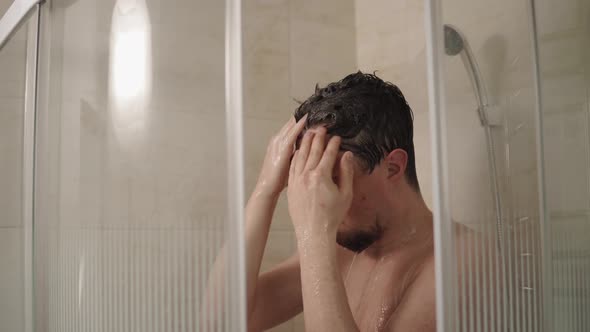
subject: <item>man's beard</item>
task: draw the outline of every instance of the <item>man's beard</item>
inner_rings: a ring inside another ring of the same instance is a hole
[[[360,253],[381,238],[383,231],[382,227],[376,222],[375,226],[368,230],[342,231],[337,233],[336,242],[341,246],[356,253]]]

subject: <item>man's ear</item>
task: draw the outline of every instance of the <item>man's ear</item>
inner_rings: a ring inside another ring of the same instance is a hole
[[[385,157],[385,161],[387,169],[387,175],[388,179],[396,181],[400,178],[403,178],[406,170],[408,157],[406,151],[402,149],[396,149],[388,153],[390,154]]]

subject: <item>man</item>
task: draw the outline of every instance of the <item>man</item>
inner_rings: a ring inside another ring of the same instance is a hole
[[[412,112],[400,90],[395,85],[385,82],[373,75],[358,72],[320,89],[316,87],[315,93],[296,110],[294,119],[288,122],[270,142],[259,180],[246,208],[248,320],[250,331],[266,330],[304,311],[306,331],[435,331],[435,295],[432,215],[421,195],[415,167]],[[270,271],[259,276],[259,271],[273,213],[278,197],[287,184],[288,205],[297,240],[297,253]]]

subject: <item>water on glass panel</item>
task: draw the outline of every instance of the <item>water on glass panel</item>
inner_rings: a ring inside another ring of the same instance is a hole
[[[443,0],[443,22],[459,28],[469,42],[480,67],[490,103],[485,107],[492,121],[490,128],[493,145],[486,141],[484,129],[478,122],[474,93],[461,57],[445,56],[445,81],[452,218],[470,230],[456,233],[457,269],[455,324],[458,331],[537,331],[543,329],[545,322],[552,322],[556,331],[588,331],[588,281],[590,277],[587,240],[589,234],[590,170],[588,87],[588,42],[585,38],[590,23],[577,14],[590,10],[585,2],[573,0],[561,2],[557,7],[543,1],[534,1],[536,12],[536,32],[539,51],[537,55],[532,41],[530,9],[527,2],[502,1],[493,3],[481,1]],[[499,228],[496,219],[499,210],[493,205],[495,191],[489,175],[492,170],[487,149],[492,149],[498,173],[501,218]],[[534,55],[539,57],[542,110],[536,108]],[[539,189],[545,189],[546,207],[539,205]],[[543,187],[538,181],[540,165],[545,170]],[[537,144],[542,144],[542,166],[538,162]],[[543,128],[537,128],[538,111],[542,111]],[[550,317],[542,310],[551,304]],[[548,264],[550,273],[544,275],[543,265]],[[541,130],[542,142],[538,141],[537,130]],[[544,258],[543,245],[550,249]],[[543,210],[547,211],[546,219],[541,219]],[[543,240],[542,229],[548,232]]]
[[[27,52],[27,24],[25,23],[13,34],[9,40],[0,50],[0,226],[0,331],[23,331],[25,326],[24,317],[25,276],[24,272],[25,252],[23,215],[22,211],[23,197],[23,139],[25,104],[25,88]],[[4,12],[11,1],[0,1],[0,17]]]
[[[444,61],[447,122],[447,146],[450,174],[451,214],[461,230],[455,233],[457,271],[455,321],[456,331],[536,331],[541,321],[541,278],[540,221],[538,199],[536,141],[536,116],[533,63],[534,48],[531,42],[527,2],[502,1],[491,4],[485,1],[443,0],[443,21],[460,29],[469,44],[479,66],[481,78],[484,84],[487,104],[483,106],[489,121],[487,127],[481,123],[475,93],[462,57],[446,55]],[[491,176],[495,171],[496,179]]]
[[[239,300],[232,293],[217,291],[206,296],[208,285],[213,264],[228,235],[227,190],[224,66],[225,7],[218,1],[108,0],[81,0],[77,1],[54,1],[44,9],[47,17],[43,31],[40,71],[41,89],[37,155],[36,261],[37,265],[37,323],[48,331],[192,331],[235,330],[233,312],[227,308]],[[229,283],[225,276],[236,272],[224,260],[221,267],[227,272],[217,276],[216,283]]]

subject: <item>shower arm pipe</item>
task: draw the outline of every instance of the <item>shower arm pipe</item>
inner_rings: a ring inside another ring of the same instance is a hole
[[[487,144],[487,149],[491,187],[492,191],[494,208],[496,211],[496,222],[497,240],[500,257],[504,257],[503,253],[504,249],[503,236],[504,236],[503,211],[500,194],[499,177],[495,153],[495,146],[492,134],[487,111],[488,103],[488,97],[484,82],[483,82],[481,73],[467,39],[463,38],[464,43],[463,50],[460,54],[463,62],[468,69],[467,72],[472,84],[478,107],[477,108],[481,124],[485,129],[485,133]]]
[[[470,46],[466,39],[464,39],[463,51],[460,54],[461,58],[465,65],[471,69],[467,70],[469,78],[471,81],[473,87],[477,102],[478,108],[477,110],[479,114],[482,126],[489,126],[489,121],[486,108],[489,106],[488,101],[487,93],[485,85],[481,79],[482,76]]]
[[[489,171],[493,202],[496,213],[496,221],[497,243],[500,257],[504,259],[504,238],[503,209],[500,194],[499,177],[495,153],[495,145],[491,130],[488,114],[488,97],[484,82],[476,60],[471,48],[466,38],[462,36],[463,42],[463,49],[460,54],[462,60],[467,69],[467,73],[471,81],[477,103],[477,109],[481,124],[485,129],[485,133],[487,144],[487,150],[489,167]],[[456,31],[460,31],[454,27],[450,26]]]
[[[42,0],[15,0],[11,5],[3,16],[0,20],[0,50],[1,50],[12,34],[19,26],[24,20],[31,11],[36,5],[44,1]]]
[[[484,127],[486,140],[489,168],[490,180],[493,202],[496,214],[497,245],[500,257],[504,257],[503,252],[503,235],[504,231],[503,222],[503,211],[500,193],[499,177],[495,154],[495,147],[488,115],[488,97],[484,82],[475,57],[467,40],[458,28],[450,24],[444,24],[445,38],[445,50],[447,55],[453,56],[459,54],[464,65],[473,89],[477,104],[477,109],[481,125]],[[451,41],[453,35],[460,43],[452,45]],[[451,33],[448,40],[446,34],[447,28]],[[450,46],[447,50],[447,41]]]

